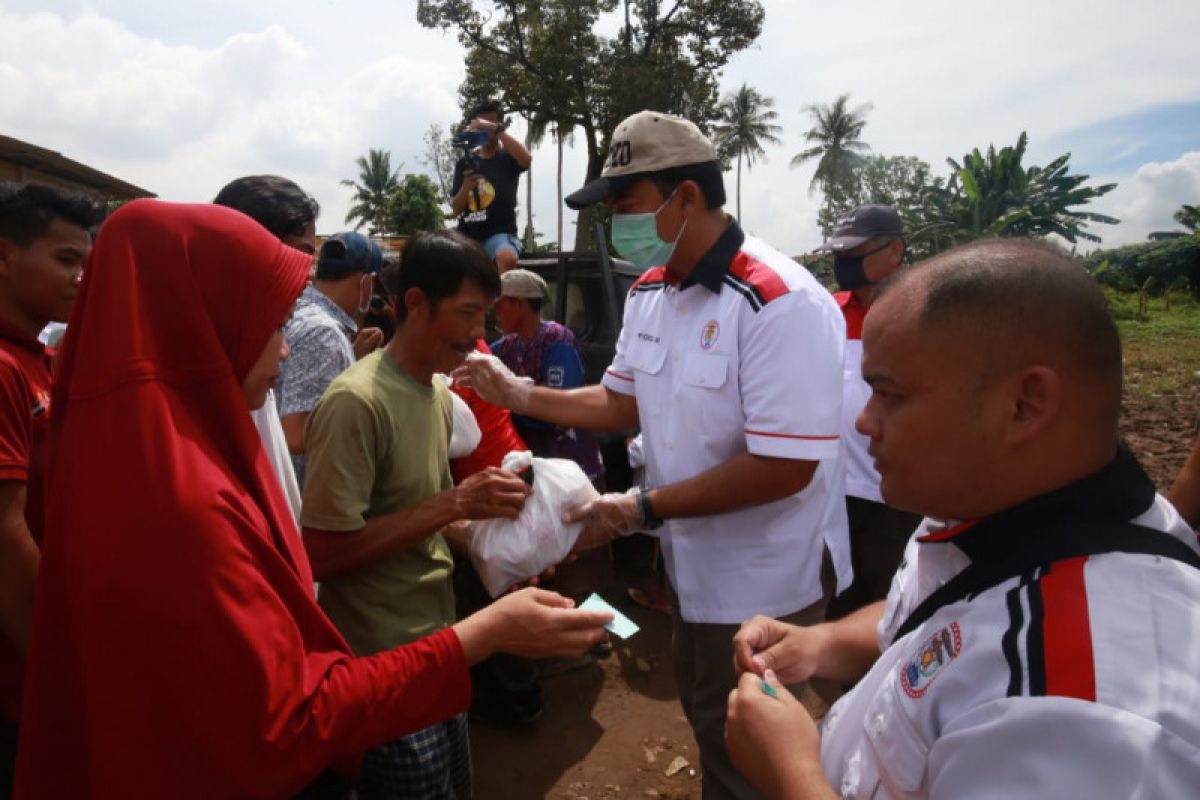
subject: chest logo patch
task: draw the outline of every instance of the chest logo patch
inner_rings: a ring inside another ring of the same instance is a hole
[[[903,689],[909,697],[920,698],[926,693],[931,683],[941,669],[959,656],[962,647],[961,632],[956,621],[942,628],[927,639],[920,648],[915,657],[902,667],[900,676]]]
[[[35,395],[35,400],[31,407],[31,416],[35,419],[45,416],[49,409],[50,405],[50,396],[48,392],[40,391]]]
[[[546,385],[555,388],[562,388],[565,381],[565,369],[561,366],[552,366],[547,369],[547,374]]]
[[[702,330],[700,342],[701,348],[705,351],[710,350],[716,343],[719,337],[720,331],[719,323],[715,320],[711,320],[705,324]]]

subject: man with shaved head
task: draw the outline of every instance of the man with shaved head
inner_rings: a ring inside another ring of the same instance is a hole
[[[1200,558],[1194,534],[1117,439],[1122,367],[1119,337],[1100,290],[1078,265],[1056,252],[1026,240],[993,240],[958,248],[899,274],[881,288],[865,322],[863,373],[873,392],[857,422],[882,477],[882,494],[889,505],[926,515],[908,547],[887,599],[836,622],[802,629],[760,616],[745,623],[734,640],[740,686],[730,695],[727,740],[736,765],[766,796],[775,798],[891,797],[1184,797],[1200,786],[1200,656]],[[825,716],[820,731],[783,685],[815,676],[860,683]]]

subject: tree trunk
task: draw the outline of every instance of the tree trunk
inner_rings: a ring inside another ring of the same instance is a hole
[[[742,151],[740,148],[738,152],[737,173],[737,186],[736,190],[737,194],[737,217],[739,225],[742,223],[741,196],[741,179],[742,157]]]
[[[588,162],[585,183],[600,177],[606,155],[600,151],[595,127],[589,124],[584,126],[585,141],[588,155]],[[590,249],[591,229],[593,215],[592,207],[579,211],[577,218],[574,250],[582,252]]]
[[[536,235],[533,225],[532,200],[532,181],[533,169],[532,162],[526,172],[526,223],[524,248],[531,251],[535,244]],[[527,150],[532,150],[532,125],[527,119],[527,129],[524,143]]]
[[[563,192],[562,188],[564,143],[564,134],[561,128],[556,127],[557,151],[557,238],[558,251],[562,252],[563,242]]]

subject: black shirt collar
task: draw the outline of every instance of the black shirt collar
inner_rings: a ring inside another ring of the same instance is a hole
[[[982,519],[947,540],[952,542],[974,561],[983,558],[993,558],[999,552],[1027,546],[1032,540],[1046,535],[1063,526],[1102,521],[1128,521],[1148,510],[1155,499],[1155,486],[1128,448],[1121,444],[1115,458],[1099,471],[1076,482]]]
[[[730,264],[739,251],[745,239],[745,235],[736,220],[730,219],[729,224],[709,250],[702,256],[686,279],[680,285],[680,290],[699,284],[715,294],[720,293],[724,277],[729,271]]]

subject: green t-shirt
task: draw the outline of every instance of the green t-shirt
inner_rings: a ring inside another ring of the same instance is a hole
[[[439,381],[423,386],[406,373],[381,349],[351,366],[332,382],[308,419],[306,430],[307,477],[304,485],[302,525],[323,530],[352,532],[362,529],[367,519],[409,508],[452,486],[447,454],[453,411],[448,391]],[[358,656],[368,655],[410,642],[453,624],[455,611],[451,580],[452,556],[441,534],[437,532],[411,548],[364,567],[321,581],[318,601]]]

